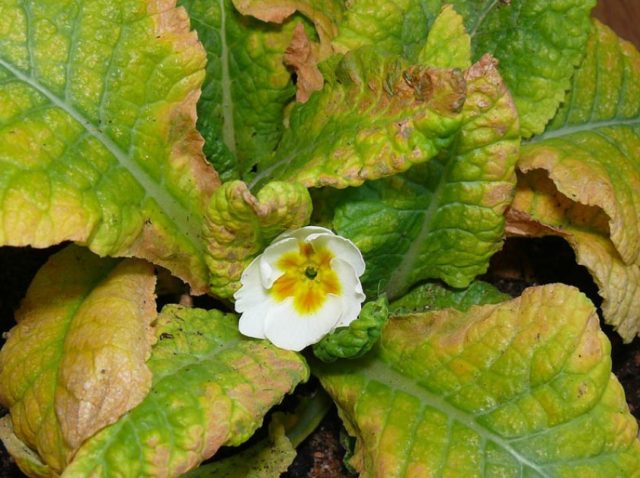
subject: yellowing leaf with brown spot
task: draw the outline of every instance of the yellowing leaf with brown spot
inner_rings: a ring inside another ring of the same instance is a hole
[[[526,174],[520,177],[517,195],[509,215],[508,231],[513,234],[530,236],[555,235],[565,237],[575,250],[578,262],[588,268],[597,284],[604,299],[603,310],[606,321],[614,326],[625,341],[631,341],[640,329],[640,55],[630,43],[620,40],[611,30],[595,22],[586,57],[576,74],[565,105],[545,132],[522,147],[519,169]]]
[[[37,274],[16,317],[18,324],[9,332],[7,341],[0,353],[0,402],[10,410],[16,436],[39,454],[43,461],[59,473],[85,440],[135,406],[146,396],[151,383],[151,374],[146,364],[153,338],[150,324],[155,318],[155,277],[153,267],[144,261],[101,259],[84,249],[72,246],[53,256]]]

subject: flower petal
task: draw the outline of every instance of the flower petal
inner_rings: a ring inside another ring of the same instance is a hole
[[[259,338],[265,338],[264,331],[265,310],[271,300],[267,291],[262,285],[260,278],[259,262],[258,259],[254,259],[243,273],[241,279],[242,286],[234,295],[235,301],[235,310],[242,314],[239,323],[239,329],[242,334],[252,337]]]
[[[281,240],[288,238],[294,238],[301,242],[307,239],[307,237],[313,234],[324,234],[335,235],[334,232],[329,229],[323,227],[317,226],[307,226],[291,231],[287,231],[279,235],[274,241],[274,243]]]
[[[265,249],[262,255],[259,256],[260,264],[260,271],[261,283],[266,289],[270,289],[275,281],[286,272],[279,268],[277,264],[282,255],[291,252],[298,252],[298,241],[294,238],[284,238],[273,243]]]
[[[326,248],[332,252],[333,256],[339,258],[347,263],[351,265],[356,274],[356,277],[360,277],[365,271],[365,263],[362,255],[359,249],[355,246],[353,242],[343,237],[332,234],[319,233],[307,236],[307,241]]]
[[[299,351],[307,346],[317,342],[323,337],[334,330],[341,313],[341,298],[331,294],[327,298],[322,308],[313,314],[300,315],[294,308],[292,297],[269,308],[267,315],[265,329],[265,335],[274,345],[287,350]]]
[[[242,312],[255,305],[262,303],[268,296],[267,290],[262,286],[260,278],[259,257],[252,261],[242,273],[241,280],[242,287],[234,293],[235,305],[235,311]]]
[[[340,280],[342,290],[341,299],[341,314],[336,326],[341,327],[347,326],[358,317],[361,309],[361,304],[366,298],[359,280],[352,266],[341,258],[334,258],[331,263],[332,268],[337,274]]]
[[[262,306],[249,309],[242,313],[239,320],[238,326],[240,333],[248,337],[262,339],[266,338],[265,331],[265,317],[267,306],[263,303]]]

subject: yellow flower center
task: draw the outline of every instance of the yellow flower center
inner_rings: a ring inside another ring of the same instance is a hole
[[[281,277],[276,280],[272,286],[271,293],[277,301],[282,301],[289,297],[293,297],[294,307],[299,314],[310,314],[319,310],[327,298],[328,294],[340,294],[341,286],[337,274],[331,269],[330,264],[334,256],[330,251],[322,247],[314,247],[307,243],[301,243],[298,251],[286,253],[278,260],[277,265],[284,273]]]

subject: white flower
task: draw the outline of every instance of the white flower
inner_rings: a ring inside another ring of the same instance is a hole
[[[358,315],[365,297],[359,278],[366,268],[361,253],[353,243],[322,227],[308,226],[281,235],[259,256],[254,259],[242,274],[241,287],[234,295],[236,311],[240,313],[239,329],[242,334],[256,338],[266,338],[278,347],[298,351],[318,341],[337,327],[348,326]]]

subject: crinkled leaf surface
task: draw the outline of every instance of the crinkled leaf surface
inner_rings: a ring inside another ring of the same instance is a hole
[[[0,8],[0,200],[0,244],[43,247],[69,240],[84,244],[100,255],[143,257],[166,267],[201,293],[206,289],[207,274],[200,231],[206,201],[218,181],[216,173],[206,164],[201,151],[202,140],[195,128],[195,106],[204,75],[205,55],[183,9],[174,9],[172,1],[151,0],[67,1],[7,1]]]
[[[270,163],[260,170],[253,183],[261,182],[266,178],[297,181],[308,187],[329,186],[335,187],[358,186],[366,180],[388,176],[408,169],[411,165],[428,160],[450,144],[462,120],[460,112],[465,96],[465,83],[461,71],[411,66],[395,57],[383,56],[370,48],[347,53],[332,71],[328,68],[324,89],[313,95],[306,104],[298,105],[291,114],[290,126]]]
[[[324,362],[332,362],[338,359],[349,358],[358,358],[370,351],[379,338],[382,329],[386,323],[389,316],[389,306],[387,298],[383,295],[375,301],[368,302],[363,306],[358,318],[346,327],[340,327],[317,343],[313,345],[313,354]]]
[[[509,299],[508,295],[501,292],[492,285],[482,281],[474,281],[466,289],[453,289],[438,283],[427,283],[417,287],[401,298],[391,304],[390,311],[392,315],[405,315],[410,313],[427,312],[449,308],[454,308],[464,312],[474,305],[496,304]]]
[[[363,253],[368,267],[362,279],[367,294],[385,291],[391,300],[398,298],[414,283],[429,278],[439,278],[456,287],[466,287],[475,276],[485,271],[490,257],[500,248],[504,225],[503,212],[511,201],[515,182],[514,169],[519,147],[518,120],[513,102],[490,57],[486,57],[466,71],[467,97],[462,113],[463,123],[451,146],[426,164],[415,166],[406,173],[381,181],[370,182],[359,188],[348,191],[345,201],[337,207],[333,225],[337,233],[351,239]]]
[[[298,354],[276,348],[267,342],[244,338],[238,332],[236,315],[167,305],[158,318],[156,328],[157,341],[148,364],[153,374],[152,389],[142,403],[114,424],[95,435],[81,447],[63,476],[83,478],[89,476],[129,476],[136,477],[179,476],[214,454],[221,445],[238,445],[248,439],[261,423],[264,415],[301,381],[307,380],[308,370],[304,359]]]
[[[278,235],[286,230],[299,228],[308,223],[312,208],[311,202],[307,189],[297,183],[272,182],[263,187],[256,196],[252,195],[244,182],[232,181],[225,184],[215,192],[210,205],[204,233],[208,251],[207,263],[210,269],[210,290],[216,295],[224,298],[231,297],[240,286],[239,282],[243,271],[255,256],[259,253]]]
[[[611,372],[610,346],[606,336],[599,330],[597,313],[586,297],[573,288],[561,284],[527,289],[520,298],[497,305],[475,306],[464,312],[449,310],[402,317],[390,320],[374,353],[359,360],[314,367],[323,385],[337,403],[350,432],[357,437],[356,453],[352,461],[363,477],[447,476],[612,477],[634,476],[640,468],[640,444],[637,439],[638,425],[628,410],[622,388]]]
[[[19,439],[14,433],[10,415],[6,415],[0,419],[0,439],[9,454],[23,473],[32,478],[48,478],[56,475],[48,466],[41,461],[37,454]]]
[[[207,53],[206,75],[201,99],[198,104],[198,128],[206,140],[204,152],[224,180],[247,176],[254,165],[260,163],[262,158],[271,154],[282,134],[284,110],[285,105],[293,99],[295,92],[290,73],[283,62],[283,55],[292,38],[294,26],[300,22],[300,18],[294,18],[282,25],[266,24],[253,18],[241,15],[233,6],[231,0],[179,0],[180,4],[187,8],[193,26],[197,31]]]
[[[565,237],[575,249],[578,261],[590,270],[604,299],[603,309],[606,320],[613,325],[625,340],[630,341],[640,330],[640,195],[640,165],[638,152],[640,148],[640,55],[631,44],[620,40],[607,28],[596,22],[585,60],[574,79],[573,87],[566,104],[545,133],[523,147],[519,167],[526,175],[522,176],[510,219],[512,233],[531,235],[555,234]],[[547,226],[538,228],[533,222]]]
[[[542,132],[546,123],[553,117],[569,86],[574,67],[580,62],[589,31],[589,13],[596,0],[512,0],[508,1],[490,0],[356,0],[350,3],[335,42],[336,48],[345,50],[373,44],[414,61],[425,42],[429,29],[443,4],[452,4],[465,19],[465,25],[472,38],[473,58],[477,59],[486,53],[492,53],[500,62],[500,71],[513,95],[521,116],[522,135],[526,137]]]
[[[455,68],[466,69],[471,66],[471,39],[464,26],[464,18],[456,12],[452,5],[447,4],[442,9],[431,26],[426,42],[418,54],[417,60],[419,64],[443,68]]]
[[[39,454],[43,461],[59,473],[77,448],[90,436],[138,404],[147,393],[151,384],[151,374],[145,362],[150,352],[153,336],[150,326],[156,315],[154,290],[155,277],[152,265],[138,260],[100,259],[85,249],[72,245],[52,257],[37,274],[16,316],[18,323],[8,334],[8,339],[0,353],[0,400],[10,411],[16,435]]]
[[[423,47],[430,28],[440,11],[443,1],[439,0],[357,0],[347,2],[347,8],[344,13],[344,17],[339,27],[339,33],[332,44],[337,51],[346,51],[356,49],[366,45],[376,45],[381,49],[406,58],[410,60],[416,60],[418,54]]]

